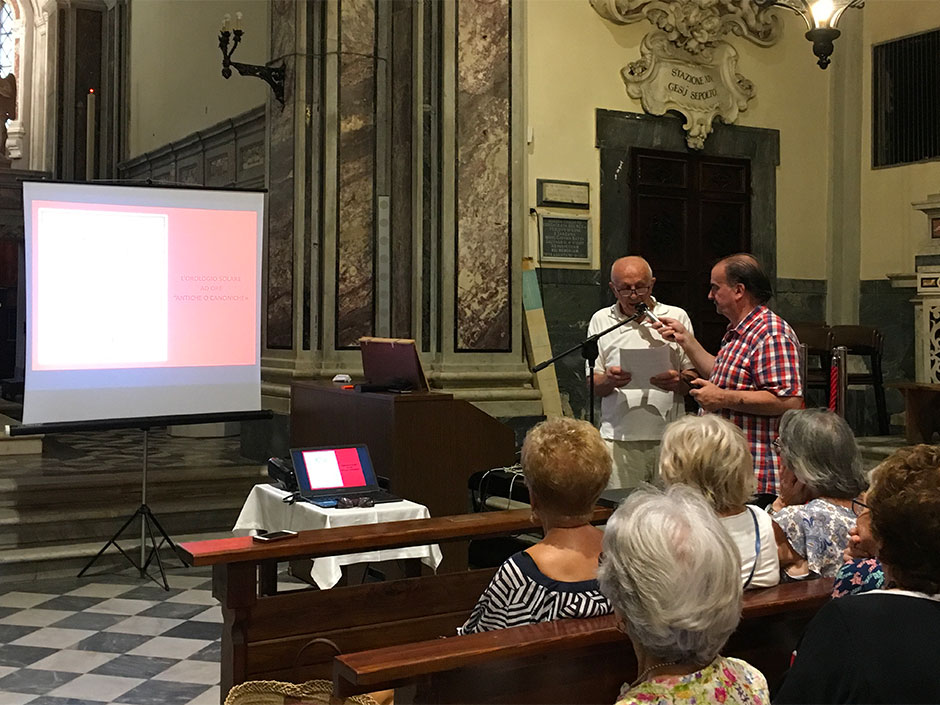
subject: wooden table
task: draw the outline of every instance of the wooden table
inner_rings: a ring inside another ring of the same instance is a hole
[[[905,395],[905,411],[906,439],[910,444],[931,443],[935,432],[940,433],[940,384],[911,382],[886,383],[885,386],[898,389]]]

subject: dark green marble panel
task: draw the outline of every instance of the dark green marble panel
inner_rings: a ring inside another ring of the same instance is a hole
[[[789,322],[820,322],[826,320],[827,284],[825,280],[778,278],[775,290],[775,296],[771,303],[773,310]]]
[[[888,279],[878,280],[861,280],[860,285],[860,300],[859,323],[876,327],[885,338],[885,345],[883,361],[885,381],[914,379],[914,352],[915,346],[913,305],[910,301],[916,291],[912,288],[894,288]],[[877,435],[874,395],[872,389],[859,387],[850,389],[846,414],[856,432],[861,435]],[[904,410],[903,396],[896,390],[888,389],[886,395],[889,415]]]
[[[604,305],[604,292],[609,291],[606,285],[607,277],[601,275],[599,270],[567,269],[538,269],[544,311],[553,354],[557,354],[576,345],[586,337],[588,324],[593,313]],[[555,369],[563,404],[570,404],[572,414],[578,418],[588,418],[588,389],[585,382],[585,362],[577,352],[555,363]]]

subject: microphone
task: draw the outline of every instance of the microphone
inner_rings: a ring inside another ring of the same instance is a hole
[[[644,302],[640,302],[636,304],[635,308],[638,313],[641,317],[644,316],[648,317],[651,321],[662,324],[662,322],[649,308]]]

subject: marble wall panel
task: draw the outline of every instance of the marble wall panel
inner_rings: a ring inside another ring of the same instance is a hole
[[[375,145],[376,137],[375,112],[375,69],[374,50],[376,17],[374,0],[342,0],[340,8],[340,39],[338,109],[339,128],[338,143],[338,210],[337,247],[336,348],[356,347],[358,338],[373,333],[374,214]]]
[[[269,136],[267,265],[266,349],[291,349],[293,342],[293,236],[295,216],[294,207],[294,112],[292,108],[295,97],[291,80],[295,59],[294,17],[295,0],[274,0],[271,4],[271,55],[286,57],[285,104],[282,108],[274,102],[269,116]]]
[[[412,325],[412,256],[414,224],[412,211],[414,154],[413,136],[414,64],[414,38],[413,34],[414,14],[419,7],[410,0],[396,0],[392,4],[391,53],[390,71],[391,81],[391,143],[390,147],[391,177],[389,184],[391,196],[391,336],[409,338],[414,336]]]
[[[455,349],[459,351],[508,351],[511,347],[510,186],[511,130],[510,55],[511,43],[510,0],[457,0],[456,115],[457,132],[456,205]]]
[[[551,342],[552,354],[558,354],[576,345],[586,337],[588,324],[593,313],[604,305],[601,301],[607,288],[607,277],[598,270],[551,268],[541,268],[538,270],[547,329]],[[584,359],[577,352],[556,362],[554,367],[565,413],[581,419],[589,419],[589,388],[586,383]],[[599,401],[596,406],[596,418],[599,418]]]
[[[913,287],[893,287],[888,279],[860,281],[859,324],[877,327],[884,337],[883,370],[885,381],[900,380],[912,381],[915,377],[915,351],[914,306],[910,299],[916,294]],[[854,387],[849,390],[846,415],[858,435],[877,435],[874,396],[871,387]],[[901,393],[895,389],[886,389],[886,399],[889,415],[903,410],[904,404]]]
[[[797,279],[793,278],[777,278],[774,297],[771,303],[771,308],[789,322],[826,322],[827,281],[823,280]]]
[[[235,176],[234,161],[234,145],[227,144],[206,153],[206,185],[211,186],[224,186],[232,184]]]

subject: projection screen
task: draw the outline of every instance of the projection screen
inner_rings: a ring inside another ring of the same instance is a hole
[[[182,188],[24,182],[26,288],[26,358],[23,424],[32,424],[260,410],[260,332],[263,193]]]

